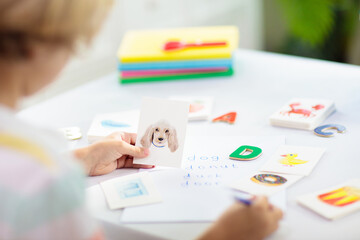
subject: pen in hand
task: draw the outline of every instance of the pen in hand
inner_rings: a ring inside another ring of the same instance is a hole
[[[236,193],[234,199],[235,197],[235,200],[244,204],[248,206],[249,206],[253,203],[252,202],[256,197],[257,196],[246,193],[238,193],[240,192]]]

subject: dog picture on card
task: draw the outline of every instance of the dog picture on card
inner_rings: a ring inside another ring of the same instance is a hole
[[[260,170],[263,171],[279,173],[292,174],[305,176],[309,175],[318,162],[321,158],[325,151],[325,148],[307,147],[299,146],[283,145],[278,148],[274,155],[264,164]]]
[[[180,168],[181,166],[184,145],[188,118],[189,107],[189,103],[185,102],[154,98],[144,98],[142,102],[136,145],[141,147],[148,148],[150,152],[149,156],[145,158],[134,158],[134,164],[142,164]]]

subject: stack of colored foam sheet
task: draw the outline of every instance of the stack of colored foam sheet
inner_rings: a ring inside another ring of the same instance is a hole
[[[153,81],[159,81],[177,79],[187,79],[205,77],[229,76],[233,74],[233,52],[238,46],[239,33],[237,28],[233,26],[218,26],[216,27],[203,27],[157,30],[131,31],[126,34],[118,51],[120,79],[120,83],[131,83]]]

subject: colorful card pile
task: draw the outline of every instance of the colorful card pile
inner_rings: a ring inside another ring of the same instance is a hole
[[[319,99],[293,99],[270,117],[270,122],[272,125],[293,128],[312,130],[320,124],[335,110],[335,106],[333,101],[329,100]]]
[[[237,28],[233,26],[218,26],[216,27],[202,27],[175,29],[131,31],[126,34],[119,49],[118,54],[120,78],[120,83],[128,83],[169,80],[174,79],[184,79],[205,77],[228,76],[233,74],[233,52],[238,46],[239,33]]]
[[[310,194],[305,195],[298,198],[298,203],[312,210],[322,216],[328,219],[333,220],[340,218],[352,213],[360,210],[360,179],[354,179],[345,183],[317,192]]]

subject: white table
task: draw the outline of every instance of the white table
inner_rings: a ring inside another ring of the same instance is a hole
[[[173,95],[202,95],[215,96],[214,116],[233,110],[239,113],[235,126],[227,126],[223,124],[201,123],[189,123],[188,135],[285,135],[287,144],[320,146],[327,148],[327,152],[311,174],[287,190],[288,198],[288,208],[283,222],[284,228],[275,237],[286,239],[360,239],[360,212],[351,215],[333,222],[329,221],[298,205],[295,200],[297,196],[319,190],[345,181],[351,178],[360,177],[360,158],[358,154],[360,146],[359,136],[360,132],[360,67],[349,65],[247,50],[238,50],[236,54],[235,73],[234,77],[180,81],[158,82],[129,85],[119,85],[116,73],[110,75],[80,87],[18,113],[23,118],[53,127],[79,126],[86,133],[93,117],[97,114],[139,108],[142,96],[165,97]],[[273,127],[268,124],[268,116],[293,97],[327,98],[335,100],[337,111],[327,119],[325,123],[338,123],[347,127],[347,133],[329,139],[318,137],[307,131]],[[204,224],[135,224],[126,226],[165,238],[178,239],[192,239],[209,225]],[[121,211],[111,212],[107,210],[106,205],[97,204],[93,209],[98,218],[106,222],[118,224]],[[119,170],[109,175],[89,179],[89,187],[102,180],[121,175]],[[86,138],[73,143],[73,147],[87,144]]]

